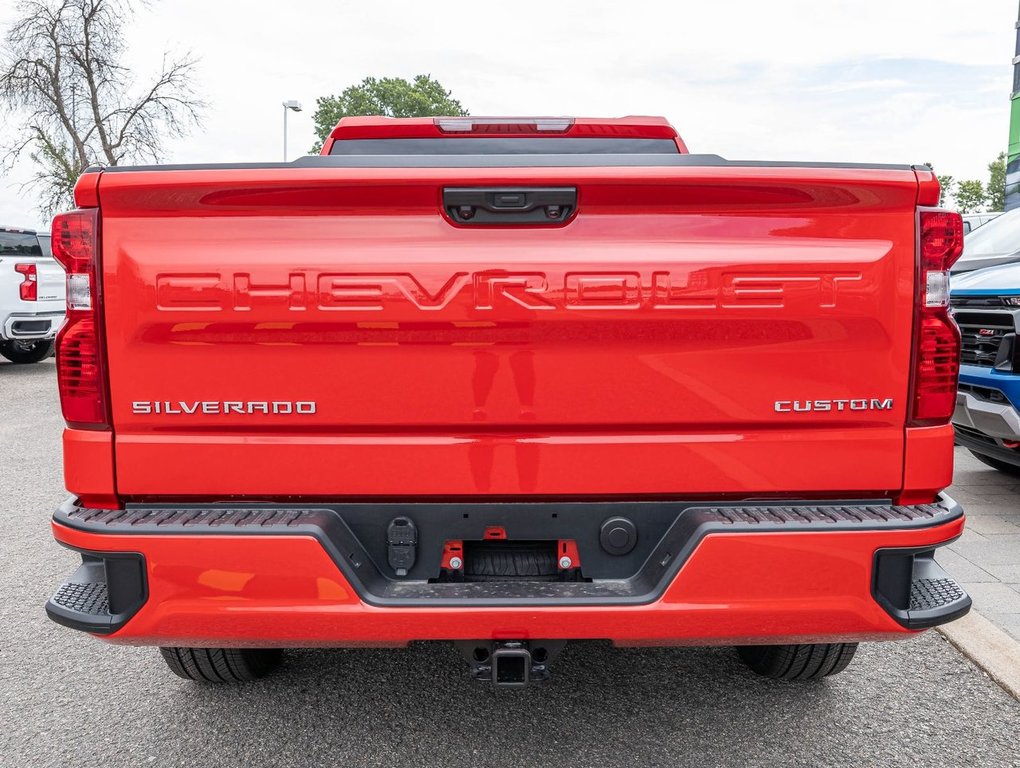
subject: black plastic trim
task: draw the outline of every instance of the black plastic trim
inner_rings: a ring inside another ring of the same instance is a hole
[[[242,508],[213,505],[133,506],[123,510],[99,510],[80,507],[71,498],[54,515],[55,523],[91,533],[126,535],[298,535],[315,537],[364,601],[377,606],[632,605],[649,603],[660,597],[702,539],[708,534],[757,532],[910,530],[944,524],[963,515],[962,507],[944,495],[933,505],[900,506],[866,501],[812,503],[710,505],[682,502],[376,503],[298,506],[253,505]],[[504,526],[510,539],[577,539],[584,576],[591,581],[428,583],[437,573],[444,539],[480,539],[485,526]],[[396,578],[385,562],[385,525],[400,515],[415,521],[418,532],[418,556],[406,579]],[[599,542],[601,522],[616,515],[635,520],[642,532],[635,549],[621,557],[602,552]]]
[[[1002,447],[997,444],[993,445],[973,437],[961,429],[957,427],[954,438],[955,442],[975,452],[1020,468],[1020,454],[1015,450]]]
[[[143,606],[148,597],[145,559],[142,554],[130,552],[103,552],[74,549],[82,555],[82,564],[57,590],[45,605],[46,612],[53,621],[68,627],[96,634],[109,634],[118,630]],[[95,611],[80,610],[70,605],[63,595],[74,594],[75,588],[89,591],[97,597],[101,596],[105,604]]]
[[[872,580],[872,594],[876,601],[889,615],[906,628],[916,630],[926,629],[953,621],[967,614],[972,606],[972,599],[934,559],[935,547],[929,546],[911,548],[879,549],[875,555]],[[918,587],[930,582],[938,582],[951,597],[932,607],[925,607],[916,603],[914,597]],[[943,546],[951,541],[945,541],[937,546]]]
[[[288,163],[259,162],[247,163],[177,164],[128,166],[111,166],[101,169],[106,173],[125,173],[147,171],[263,170],[297,168],[476,168],[522,167],[698,167],[860,169],[909,171],[915,168],[908,164],[838,163],[763,161],[730,161],[712,154],[585,154],[513,155],[478,154],[474,155],[349,155],[305,156]]]
[[[558,225],[570,218],[577,205],[577,191],[575,187],[448,187],[443,189],[443,205],[450,218],[462,225],[517,225],[521,224],[544,225]]]

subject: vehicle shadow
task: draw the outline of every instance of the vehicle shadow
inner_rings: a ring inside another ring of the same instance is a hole
[[[499,690],[467,679],[466,665],[450,644],[420,643],[403,650],[290,651],[281,672],[255,685],[226,687],[180,685],[164,703],[163,716],[192,723],[190,749],[199,749],[210,765],[255,764],[265,755],[273,765],[575,766],[873,765],[904,729],[921,728],[920,761],[956,758],[968,735],[944,731],[958,702],[951,696],[942,701],[895,686],[887,690],[880,680],[897,677],[897,669],[919,665],[920,646],[946,646],[935,636],[918,641],[879,645],[864,665],[821,683],[785,684],[756,677],[745,669],[730,648],[620,649],[598,642],[570,643],[555,663],[552,682],[523,690]],[[925,711],[925,723],[917,724],[917,711]],[[960,684],[960,670],[953,670],[954,684]]]
[[[699,765],[719,765],[734,755],[734,741],[753,743],[760,735],[744,726],[763,710],[783,709],[783,720],[811,713],[821,717],[835,705],[827,685],[804,686],[795,692],[747,674],[731,649],[615,649],[609,643],[570,643],[554,664],[551,682],[523,690],[500,690],[468,679],[466,664],[450,644],[418,643],[404,650],[299,651],[289,653],[283,670],[263,683],[241,689],[188,688],[180,693],[197,722],[217,723],[204,735],[210,739],[231,729],[247,755],[294,753],[294,764],[385,765],[678,765],[692,758]],[[239,723],[239,708],[247,712]]]

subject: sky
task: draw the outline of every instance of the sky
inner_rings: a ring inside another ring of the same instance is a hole
[[[164,53],[192,53],[200,59],[195,86],[208,104],[201,127],[186,138],[165,144],[165,162],[273,161],[283,159],[283,100],[300,100],[305,111],[289,115],[289,160],[307,151],[315,141],[311,118],[316,98],[336,93],[368,76],[410,77],[425,72],[438,79],[474,115],[667,116],[694,152],[716,153],[732,159],[932,163],[938,173],[987,180],[987,164],[1006,148],[1017,8],[1015,0],[898,0],[894,2],[689,0],[571,1],[475,3],[314,0],[153,0],[139,7],[128,29],[126,61],[141,87],[158,70]],[[33,171],[27,158],[0,179],[0,225],[46,226],[33,197],[20,188]],[[16,17],[14,0],[0,0],[0,32]],[[0,113],[0,141],[9,141],[18,116]]]

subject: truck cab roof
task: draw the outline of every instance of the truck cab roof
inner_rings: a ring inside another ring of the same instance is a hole
[[[531,117],[488,117],[466,116],[399,118],[381,116],[343,117],[324,143],[321,154],[458,154],[484,152],[540,154],[555,152],[674,154],[686,154],[688,150],[676,130],[663,116],[629,116],[617,118]],[[491,141],[483,147],[473,141],[479,139]]]

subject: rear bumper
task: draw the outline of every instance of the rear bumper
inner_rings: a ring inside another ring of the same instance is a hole
[[[27,340],[54,339],[64,320],[65,314],[62,310],[58,312],[40,312],[36,313],[18,312],[7,315],[0,319],[0,339],[7,340]]]
[[[952,421],[955,433],[955,442],[977,453],[1013,465],[1020,466],[1020,453],[1010,445],[1020,441],[1020,413],[1014,404],[1020,392],[1020,376],[1002,374],[989,369],[965,365],[961,374],[956,406]]]
[[[608,639],[628,645],[733,644],[889,639],[956,618],[969,610],[970,600],[933,560],[934,549],[962,533],[963,512],[945,496],[937,504],[906,507],[856,503],[793,506],[697,505],[674,502],[543,504],[371,504],[304,507],[263,506],[241,509],[202,507],[89,510],[68,502],[54,515],[53,530],[58,542],[82,552],[85,563],[46,605],[52,619],[124,643],[196,646],[296,646],[401,645],[413,640],[544,639]],[[496,524],[515,539],[558,537],[557,525],[574,532],[583,574],[596,576],[590,582],[428,583],[428,575],[439,570],[435,544],[455,534],[466,540],[468,527]],[[410,510],[419,528],[418,559],[407,579],[395,578],[376,547],[389,519]],[[625,556],[599,553],[598,530],[611,511],[636,521],[640,544]]]
[[[1020,440],[1020,413],[1008,400],[1004,402],[994,402],[983,399],[969,392],[962,391],[957,393],[957,400],[952,422],[956,425],[971,429],[991,437],[1015,441]]]

